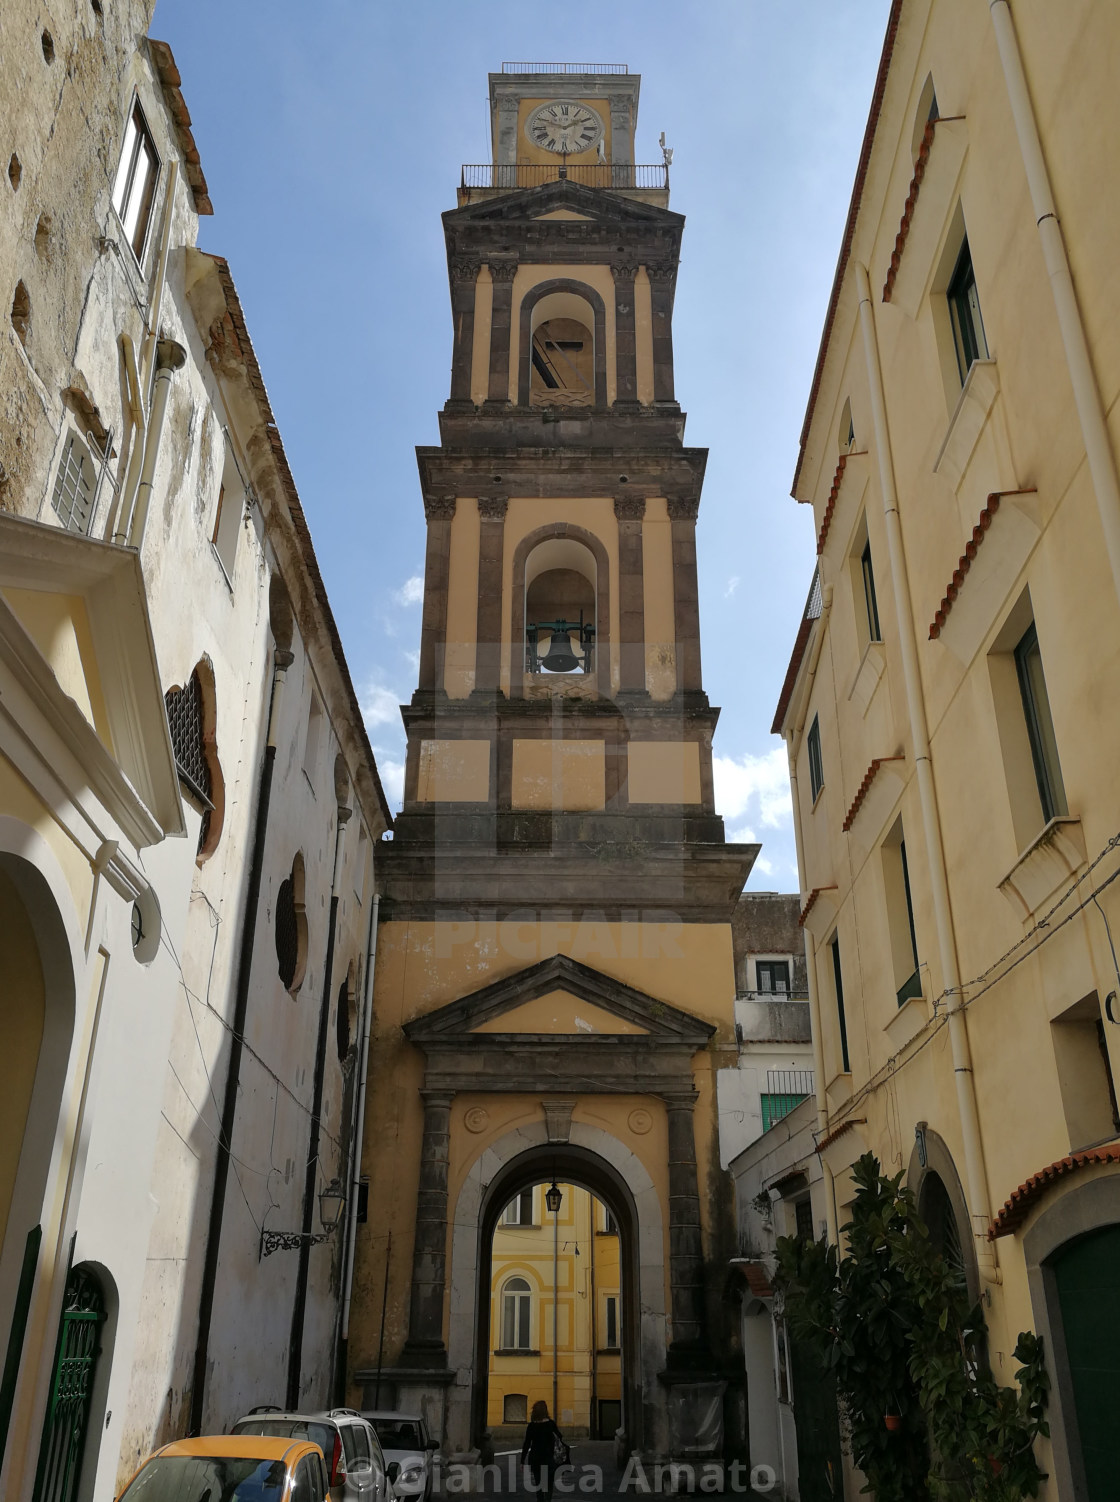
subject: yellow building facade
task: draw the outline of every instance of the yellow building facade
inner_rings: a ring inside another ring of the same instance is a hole
[[[1116,204],[1103,192],[1117,112],[1111,65],[1120,47],[1120,18],[1111,6],[900,0],[893,7],[803,431],[793,495],[813,507],[819,561],[774,726],[787,740],[794,791],[818,1087],[816,1146],[826,1170],[821,1188],[831,1236],[846,1217],[852,1161],[870,1148],[889,1173],[903,1169],[938,1237],[953,1249],[988,1315],[992,1369],[1008,1383],[1018,1330],[1043,1333],[1052,1383],[1051,1444],[1039,1443],[1048,1499],[1115,1495],[1110,1413],[1120,1393],[1120,1334],[1111,1290],[1120,1243],[1118,967],[1112,942],[1120,805],[1116,776],[1120,561]]]
[[[726,845],[711,786],[713,710],[702,687],[694,539],[706,451],[687,447],[673,386],[672,307],[683,219],[668,209],[668,168],[632,162],[640,80],[621,65],[597,71],[490,75],[494,161],[464,170],[458,207],[444,214],[453,324],[451,395],[440,415],[441,445],[417,450],[428,537],[418,688],[403,712],[408,738],[403,811],[381,856],[381,915],[366,1131],[372,1217],[359,1246],[348,1356],[352,1394],[421,1405],[453,1454],[478,1445],[489,1417],[491,1275],[485,1265],[494,1225],[514,1194],[554,1176],[601,1199],[620,1226],[622,1426],[632,1447],[660,1455],[689,1445],[698,1412],[720,1411],[720,1442],[742,1449],[745,1399],[728,1350],[717,1268],[733,1229],[729,1178],[718,1167],[716,1073],[736,1059],[731,915],[758,847]]]
[[[621,1279],[618,1227],[610,1210],[587,1189],[558,1183],[559,1208],[552,1212],[546,1200],[551,1186],[542,1183],[520,1192],[503,1211],[494,1230],[491,1267],[490,1352],[487,1424],[495,1444],[503,1439],[520,1444],[533,1403],[543,1399],[567,1438],[613,1438],[622,1421],[621,1358]]]

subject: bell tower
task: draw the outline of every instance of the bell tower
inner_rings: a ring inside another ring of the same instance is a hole
[[[360,1250],[350,1389],[373,1403],[372,1359],[383,1278],[388,1278],[378,1402],[422,1402],[451,1449],[466,1449],[483,1428],[489,1296],[475,1258],[496,1195],[559,1173],[594,1190],[630,1228],[623,1423],[630,1445],[652,1456],[689,1443],[690,1405],[724,1397],[723,1446],[734,1450],[742,1406],[719,1322],[730,1198],[716,1151],[718,1067],[734,1065],[734,972],[729,919],[759,847],[727,845],[712,794],[712,739],[718,715],[703,690],[695,538],[707,450],[687,447],[674,387],[672,317],[684,219],[669,209],[669,165],[634,162],[640,79],[621,66],[508,64],[490,77],[493,161],[463,166],[457,206],[444,214],[452,316],[451,382],[437,445],[416,450],[427,530],[419,683],[403,714],[408,740],[403,808],[379,864],[382,894],[367,1135],[372,1197],[393,1229],[391,1258],[374,1238]]]

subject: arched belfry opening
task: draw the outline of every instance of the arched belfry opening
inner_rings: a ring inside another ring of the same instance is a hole
[[[595,399],[595,325],[594,310],[586,298],[572,292],[554,292],[541,299],[533,307],[531,316],[530,375],[530,405],[536,407],[560,406],[567,407],[593,406]]]
[[[527,557],[525,567],[525,620],[526,672],[531,675],[576,673],[591,674],[595,667],[597,568],[595,556],[585,544],[571,537],[554,537],[539,543]]]
[[[643,1411],[640,1353],[641,1318],[638,1209],[629,1185],[604,1157],[574,1143],[535,1146],[511,1159],[487,1187],[479,1209],[474,1382],[470,1443],[478,1445],[484,1432],[520,1444],[521,1399],[528,1412],[540,1397],[569,1438],[613,1439],[620,1428],[630,1446],[641,1447],[653,1416]],[[554,1187],[558,1208],[551,1209],[547,1198]]]

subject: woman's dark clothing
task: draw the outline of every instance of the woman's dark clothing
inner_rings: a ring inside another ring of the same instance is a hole
[[[521,1454],[521,1464],[528,1463],[534,1490],[551,1499],[554,1476],[554,1445],[562,1438],[555,1422],[549,1418],[544,1420],[530,1421],[527,1427]]]

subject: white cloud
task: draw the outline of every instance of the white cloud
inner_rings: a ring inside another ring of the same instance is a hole
[[[424,594],[424,583],[423,576],[418,573],[409,577],[401,587],[394,592],[394,599],[399,606],[408,606],[422,603]]]
[[[420,655],[419,650],[402,650],[402,654],[408,662],[410,667],[414,673],[418,672],[419,667]]]
[[[379,757],[377,764],[382,783],[388,802],[393,809],[399,807],[403,800],[404,762]]]
[[[370,682],[365,687],[361,697],[361,707],[367,730],[379,725],[389,725],[400,726],[400,702],[397,695],[383,685]]]
[[[724,598],[729,598],[734,595],[741,581],[739,576],[731,576],[728,581],[725,591]]]
[[[792,815],[787,756],[784,746],[778,746],[763,755],[746,754],[739,758],[720,756],[713,757],[713,772],[717,808],[724,816],[733,820],[746,819],[765,828],[778,829],[790,823]]]

